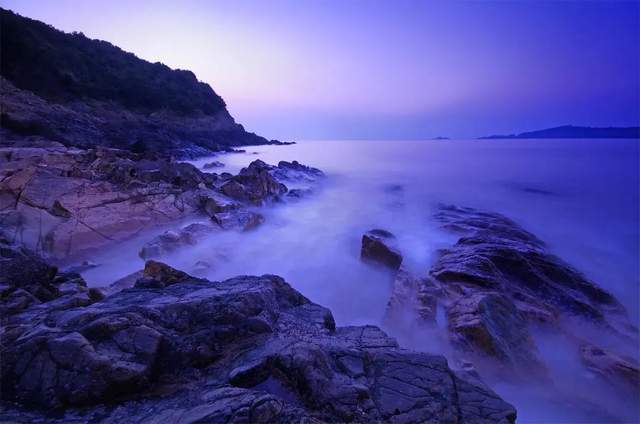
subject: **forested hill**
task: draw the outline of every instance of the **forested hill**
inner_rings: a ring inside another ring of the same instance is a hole
[[[266,139],[247,132],[231,118],[221,97],[208,85],[199,81],[191,71],[173,70],[163,64],[147,62],[105,41],[90,39],[80,33],[64,33],[44,23],[20,16],[8,10],[0,9],[0,72],[2,76],[2,130],[14,134],[47,137],[65,144],[83,146],[98,144],[126,148],[135,145],[163,151],[202,153],[235,145],[268,143]]]

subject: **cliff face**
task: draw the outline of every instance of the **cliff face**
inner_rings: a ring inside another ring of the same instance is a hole
[[[2,98],[2,138],[5,143],[28,137],[47,138],[70,146],[89,147],[99,145],[137,150],[150,150],[184,156],[193,156],[244,144],[266,144],[268,140],[247,131],[231,117],[222,98],[208,85],[199,81],[191,71],[173,70],[160,63],[149,63],[104,41],[92,40],[79,33],[67,34],[41,22],[22,17],[4,9],[0,9],[0,66]]]

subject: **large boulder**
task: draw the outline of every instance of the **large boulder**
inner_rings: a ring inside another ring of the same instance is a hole
[[[544,376],[544,367],[530,329],[542,327],[549,333],[559,335],[574,343],[576,357],[582,357],[585,367],[600,376],[618,375],[617,380],[623,380],[624,370],[632,370],[618,353],[601,349],[584,349],[585,342],[597,338],[594,334],[605,333],[620,346],[638,344],[638,329],[628,318],[623,307],[615,297],[559,258],[550,253],[543,242],[511,220],[499,214],[474,209],[442,205],[434,217],[446,228],[460,235],[459,240],[452,246],[441,251],[429,272],[429,278],[441,288],[439,302],[446,306],[447,324],[452,342],[463,354],[498,362],[507,375],[528,377],[532,370],[538,370],[535,374]],[[600,356],[593,352],[606,352]]]
[[[398,270],[402,263],[403,258],[400,252],[393,245],[395,241],[395,236],[391,233],[385,230],[379,229],[373,229],[363,235],[362,239],[361,254],[361,258],[366,261],[379,264],[394,270]]]
[[[143,283],[87,305],[50,308],[45,303],[8,317],[1,350],[2,399],[19,404],[5,404],[4,418],[56,422],[56,418],[43,416],[36,408],[57,408],[58,416],[76,422],[98,421],[107,423],[160,421],[165,422],[392,422],[396,423],[439,422],[514,423],[516,411],[488,388],[453,373],[443,357],[403,350],[377,327],[336,327],[331,312],[303,297],[278,276],[242,277],[216,282],[193,278],[159,263],[148,263]]]
[[[450,248],[443,250],[430,271],[430,275],[448,288],[450,293],[473,291],[497,291],[512,299],[516,307],[529,321],[551,323],[560,315],[577,317],[614,330],[627,333],[629,328],[620,326],[618,321],[626,316],[625,310],[615,297],[559,258],[548,252],[543,242],[502,215],[466,208],[449,206],[441,208],[436,217],[447,228],[459,233],[463,236]]]
[[[287,187],[271,175],[271,171],[272,167],[260,160],[255,160],[247,167],[242,169],[238,175],[232,178],[221,186],[221,191],[226,195],[236,200],[244,201],[256,205],[260,205],[269,200],[277,199],[287,192]]]

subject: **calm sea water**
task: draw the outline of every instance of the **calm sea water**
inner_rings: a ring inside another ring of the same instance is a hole
[[[244,233],[221,233],[165,259],[168,263],[189,272],[200,259],[210,262],[212,267],[205,276],[217,280],[241,274],[279,274],[313,301],[332,309],[338,325],[371,323],[380,325],[389,294],[389,276],[361,263],[359,259],[360,240],[363,233],[372,228],[385,228],[396,234],[408,268],[419,275],[426,273],[437,249],[455,243],[455,237],[440,230],[431,218],[436,204],[444,203],[481,208],[505,214],[545,241],[552,251],[618,297],[634,319],[638,320],[640,292],[640,219],[639,144],[637,140],[449,140],[445,141],[306,141],[290,146],[248,146],[246,154],[229,154],[215,157],[227,166],[215,170],[235,173],[256,158],[274,164],[281,160],[293,160],[322,169],[329,176],[308,199],[264,208],[266,222],[259,229]],[[137,251],[149,235],[131,241],[92,259],[104,265],[85,274],[91,285],[103,285],[142,267]],[[586,419],[563,410],[541,413],[540,405],[507,388],[499,392],[519,408],[521,421]],[[408,347],[447,353],[443,345],[430,339],[417,342],[400,334],[395,334]],[[200,166],[213,158],[203,158],[193,163]],[[401,190],[390,190],[389,185],[402,186]]]

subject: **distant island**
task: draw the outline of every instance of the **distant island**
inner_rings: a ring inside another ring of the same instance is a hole
[[[450,138],[448,137],[439,136],[437,137],[432,138],[432,140],[450,140]]]
[[[492,135],[478,138],[481,139],[515,139],[570,138],[640,138],[640,127],[585,127],[569,125],[540,130],[508,135]]]

